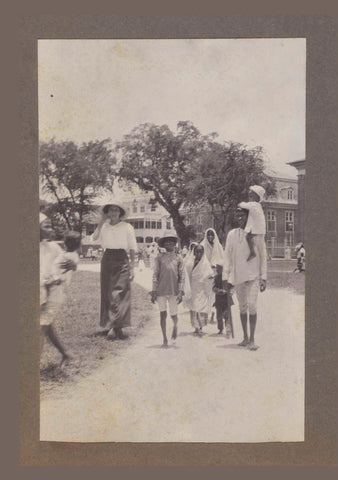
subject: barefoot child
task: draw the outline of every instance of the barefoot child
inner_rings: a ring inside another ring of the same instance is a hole
[[[179,254],[175,253],[175,246],[178,239],[170,233],[158,240],[159,247],[164,248],[166,252],[158,254],[154,261],[153,279],[153,283],[151,295],[151,300],[153,304],[157,301],[160,312],[160,321],[163,337],[163,345],[165,348],[168,344],[166,332],[167,304],[168,303],[170,312],[174,325],[171,338],[174,342],[177,337],[177,325],[178,321],[177,310],[177,305],[182,302],[184,291],[184,283],[185,279],[183,259]]]
[[[190,294],[185,297],[185,304],[190,311],[191,323],[194,329],[194,333],[200,336],[204,335],[202,329],[205,324],[206,326],[206,321],[210,306],[209,300],[212,293],[212,285],[214,274],[209,262],[205,256],[204,247],[201,245],[197,245],[194,249],[194,256],[187,262],[186,267],[187,276],[189,281],[190,289]]]
[[[264,241],[264,237],[266,232],[265,216],[260,202],[264,199],[265,192],[264,188],[258,185],[254,185],[249,188],[249,202],[242,202],[238,205],[240,208],[244,208],[248,210],[249,214],[245,230],[246,234],[247,232],[246,238],[250,251],[249,258],[248,256],[247,260],[248,261],[256,257],[256,253],[254,249],[254,239],[256,236],[258,241]]]
[[[72,269],[76,269],[76,265],[72,259],[64,259],[64,253],[60,246],[55,242],[49,240],[53,237],[53,232],[50,220],[46,215],[40,213],[40,314],[40,322],[41,338],[40,353],[42,352],[44,336],[48,337],[51,342],[62,356],[60,366],[72,357],[66,351],[60,340],[54,328],[53,323],[63,301],[63,292],[61,286],[63,282],[62,275]]]
[[[219,332],[217,333],[222,334],[224,326],[226,330],[226,338],[230,338],[231,333],[231,329],[229,320],[228,315],[228,307],[234,304],[231,294],[229,296],[227,290],[225,290],[223,286],[222,275],[223,266],[219,265],[216,265],[216,274],[214,278],[213,292],[215,293],[215,301],[214,305],[216,309],[216,315]],[[224,324],[222,323],[224,319]]]

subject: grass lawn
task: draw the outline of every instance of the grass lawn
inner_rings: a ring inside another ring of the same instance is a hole
[[[61,314],[55,323],[55,327],[63,344],[74,357],[74,362],[60,369],[59,364],[61,356],[46,339],[40,363],[40,385],[42,394],[46,393],[56,385],[70,382],[82,376],[86,376],[99,366],[104,359],[112,355],[117,355],[133,341],[149,318],[152,306],[149,300],[149,295],[136,283],[132,283],[132,327],[124,330],[129,336],[129,340],[107,340],[99,324],[100,298],[100,290],[99,273],[92,272],[76,271],[73,276],[67,300],[62,308]]]

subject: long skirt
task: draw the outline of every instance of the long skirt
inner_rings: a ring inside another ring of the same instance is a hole
[[[130,326],[131,322],[131,301],[130,278],[129,263],[126,251],[122,249],[106,249],[101,260],[101,301],[100,326],[110,328],[120,328]]]

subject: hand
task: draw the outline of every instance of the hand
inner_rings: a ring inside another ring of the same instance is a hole
[[[266,288],[266,280],[262,279],[260,281],[260,292],[264,292]]]
[[[157,297],[157,293],[153,291],[151,293],[151,302],[154,304],[156,301]]]
[[[64,271],[67,272],[71,270],[76,270],[77,267],[75,262],[72,260],[70,259],[60,263],[60,266],[62,270],[66,270]]]
[[[176,299],[177,300],[177,304],[180,304],[182,302],[183,298],[183,293],[181,292],[180,291]]]

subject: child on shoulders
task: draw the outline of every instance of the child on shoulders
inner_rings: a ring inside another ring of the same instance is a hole
[[[264,213],[261,204],[264,198],[265,193],[265,189],[258,185],[254,185],[249,187],[249,202],[243,202],[239,203],[238,207],[247,209],[249,212],[247,223],[244,230],[247,234],[246,237],[250,252],[249,257],[247,258],[247,262],[256,257],[256,253],[254,247],[254,238],[257,237],[258,241],[264,241],[264,237],[266,233],[266,225]]]

